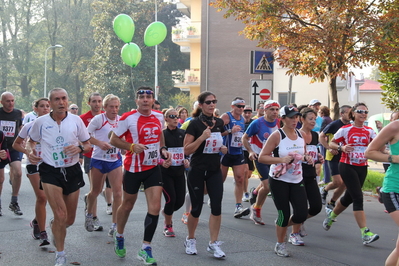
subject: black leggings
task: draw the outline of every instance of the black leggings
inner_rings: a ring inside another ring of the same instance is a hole
[[[309,205],[308,213],[310,216],[314,216],[321,212],[322,206],[322,204],[320,191],[316,180],[316,177],[308,177],[304,176],[303,179],[303,183],[305,186],[306,193]]]
[[[185,199],[186,189],[186,185],[184,173],[179,175],[171,175],[168,173],[162,172],[163,188],[163,193],[165,200],[164,213],[167,215],[172,215],[174,211],[179,210],[183,206]],[[183,171],[178,171],[181,172]]]
[[[269,177],[269,184],[273,199],[278,212],[278,218],[276,224],[281,227],[287,227],[290,217],[290,202],[293,210],[292,222],[298,224],[303,223],[307,219],[308,213],[308,208],[306,192],[305,188],[302,181],[298,183],[289,183],[282,181]]]
[[[367,166],[355,166],[340,162],[339,165],[339,170],[341,177],[343,181],[346,186],[346,190],[344,196],[339,200],[344,207],[348,207],[353,202],[353,211],[363,211],[363,196],[362,187],[365,181],[367,174]]]
[[[205,183],[210,200],[211,204],[211,211],[212,215],[217,216],[221,215],[221,204],[223,196],[223,183],[221,170],[219,169],[216,171],[207,171],[196,169],[190,168],[188,172],[187,181],[187,186],[189,191],[191,202],[192,207],[191,211],[191,215],[197,219],[200,215],[202,210],[204,194],[204,189]]]

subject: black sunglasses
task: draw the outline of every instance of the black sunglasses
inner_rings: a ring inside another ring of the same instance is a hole
[[[151,90],[139,90],[138,89],[137,94],[141,95],[142,94],[151,94],[155,93]]]
[[[241,108],[245,108],[245,105],[235,105],[236,107]]]
[[[205,104],[210,105],[211,103],[215,104],[219,101],[215,99],[216,100],[212,100],[204,101]]]
[[[77,110],[79,109],[74,107],[72,108],[70,109],[72,110]]]
[[[180,117],[177,115],[168,115],[168,117],[172,119],[176,119]]]
[[[366,110],[355,110],[356,113],[364,114],[368,114],[370,112]]]
[[[244,110],[245,113],[252,113],[252,110]]]

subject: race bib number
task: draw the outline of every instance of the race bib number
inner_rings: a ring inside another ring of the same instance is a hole
[[[239,132],[232,133],[232,139],[231,137],[230,147],[235,147],[239,148],[243,146],[242,145],[241,139],[243,135],[243,132],[239,131]]]
[[[354,146],[354,150],[351,152],[350,153],[350,159],[352,163],[358,164],[362,164],[366,163],[367,159],[365,157],[365,151],[367,147],[365,146]]]
[[[220,149],[223,144],[223,139],[220,132],[212,132],[210,137],[205,141],[205,146],[203,152],[205,154],[212,154],[219,153]]]
[[[172,148],[168,148],[168,150],[171,154],[172,158],[171,166],[180,166],[184,164],[184,148],[182,147],[176,147]]]
[[[313,145],[307,145],[306,148],[308,155],[311,156],[314,162],[318,161],[318,153],[317,146]],[[305,163],[307,163],[306,161]]]
[[[106,150],[108,151],[105,151],[103,155],[103,159],[110,160],[119,158],[118,157],[119,149],[115,147],[111,147],[113,148]]]
[[[39,157],[41,157],[42,152],[41,145],[40,143],[37,143],[35,148],[36,150],[36,155]]]
[[[68,157],[66,153],[65,152],[64,147],[71,145],[67,143],[63,144],[55,145],[51,147],[52,153],[52,158],[54,162],[54,167],[58,168],[59,167],[64,167],[72,163],[72,157]]]
[[[0,121],[0,125],[1,129],[2,130],[5,137],[13,137],[15,136],[16,128],[16,122],[14,121],[2,121],[4,120]]]
[[[143,165],[158,165],[159,149],[159,143],[154,143],[156,144],[148,144],[146,145],[148,149],[144,150],[144,156]]]

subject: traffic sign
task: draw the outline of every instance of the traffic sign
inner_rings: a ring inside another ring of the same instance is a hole
[[[258,103],[263,103],[268,100],[272,99],[273,95],[273,84],[271,79],[252,79],[251,82],[251,95],[250,99],[251,101],[251,105],[253,108],[253,110],[256,110],[256,107]]]
[[[251,66],[250,73],[253,74],[272,74],[273,72],[273,62],[274,60],[273,53],[269,51],[251,51]]]

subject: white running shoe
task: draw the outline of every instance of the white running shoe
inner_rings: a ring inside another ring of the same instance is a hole
[[[283,257],[288,257],[290,256],[286,248],[286,244],[285,242],[281,243],[276,242],[275,248],[274,250],[277,255]]]
[[[255,209],[252,204],[252,206],[250,208],[250,219],[257,225],[265,225],[265,224],[261,216],[261,210],[260,208]]]
[[[307,233],[305,229],[304,223],[302,223],[299,231],[299,235],[302,237],[308,236],[307,235]]]
[[[112,210],[112,205],[108,206],[108,204],[106,208],[106,212],[108,215],[112,215],[113,211]]]
[[[196,255],[197,253],[196,245],[196,241],[195,237],[194,239],[188,239],[188,237],[186,237],[186,239],[184,243],[185,248],[186,250],[186,254],[191,255]]]
[[[303,246],[304,244],[304,242],[299,234],[300,233],[292,233],[294,234],[290,234],[288,242],[289,241],[291,243],[296,246]]]
[[[209,242],[207,249],[208,252],[213,254],[214,256],[215,257],[221,259],[226,257],[225,253],[221,250],[220,245],[224,242],[220,241],[216,241],[213,243]]]

